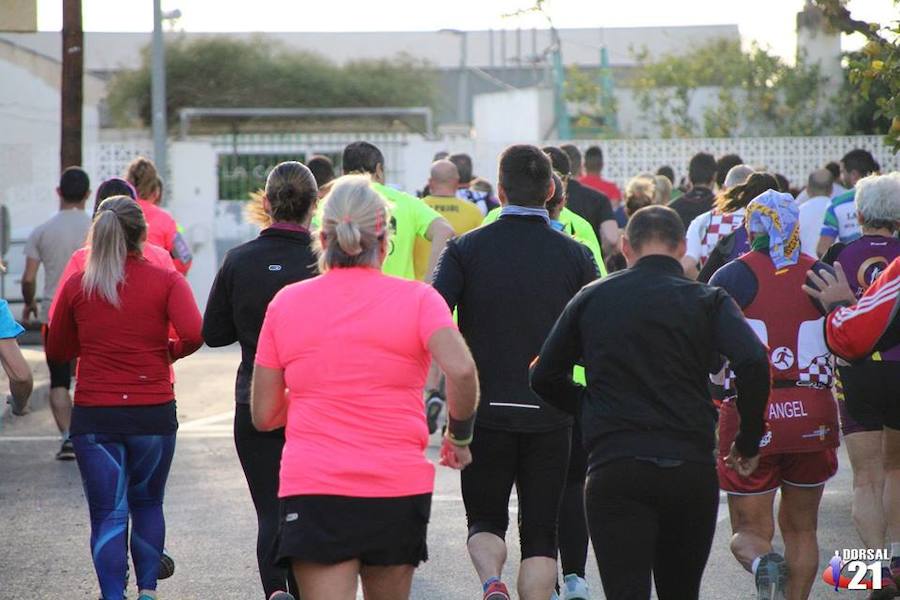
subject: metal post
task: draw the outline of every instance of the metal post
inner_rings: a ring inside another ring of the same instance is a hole
[[[158,170],[164,178],[167,174],[166,141],[167,137],[166,124],[165,53],[162,31],[162,21],[161,0],[153,0],[154,10],[154,25],[152,43],[151,101],[152,127],[154,142],[154,161]]]
[[[469,123],[468,106],[469,102],[467,56],[467,32],[463,31],[460,34],[460,78],[458,94],[458,114],[460,123]]]

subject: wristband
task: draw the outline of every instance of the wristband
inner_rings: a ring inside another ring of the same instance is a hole
[[[454,446],[467,446],[472,442],[476,415],[473,413],[470,417],[464,420],[458,420],[451,415],[448,417],[447,438]]]

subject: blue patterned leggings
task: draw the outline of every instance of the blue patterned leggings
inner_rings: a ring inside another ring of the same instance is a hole
[[[175,448],[175,435],[82,434],[72,437],[91,517],[91,553],[104,600],[119,600],[123,599],[126,582],[128,522],[130,514],[132,524],[130,544],[139,589],[155,590],[165,535],[165,524],[162,507],[165,487]]]

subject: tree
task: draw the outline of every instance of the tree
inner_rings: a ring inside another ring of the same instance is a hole
[[[181,107],[257,107],[282,108],[416,106],[434,106],[436,97],[436,81],[425,63],[403,56],[390,60],[359,60],[340,67],[315,53],[291,50],[280,44],[258,38],[244,41],[226,36],[209,37],[191,40],[183,36],[166,42],[167,92],[167,111],[170,121],[176,120]],[[109,103],[113,120],[120,126],[150,124],[150,63],[149,48],[144,48],[141,68],[118,74],[111,84]]]
[[[849,82],[852,90],[844,96],[846,100],[853,101],[857,95],[870,104],[854,102],[850,105],[854,108],[850,116],[852,125],[874,127],[886,134],[886,142],[892,146],[895,152],[900,151],[900,20],[895,20],[889,25],[861,21],[853,18],[845,5],[847,0],[814,0],[814,4],[821,9],[830,25],[837,30],[848,34],[855,33],[863,35],[868,41],[862,51],[848,54]],[[899,0],[894,0],[895,6],[900,5]]]
[[[783,135],[814,135],[837,130],[838,124],[825,89],[826,80],[820,73],[817,65],[788,65],[783,60],[754,44],[747,53],[742,51],[739,40],[717,39],[681,55],[668,55],[651,62],[646,51],[637,52],[638,71],[633,83],[638,102],[646,119],[657,126],[665,137],[690,137],[701,135],[712,137]],[[698,90],[707,87],[706,93],[715,95],[717,102],[704,110],[698,119],[691,107]]]

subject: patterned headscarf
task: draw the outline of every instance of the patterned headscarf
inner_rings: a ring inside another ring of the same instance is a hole
[[[778,270],[798,263],[800,250],[799,229],[799,211],[792,195],[772,190],[767,190],[752,200],[746,208],[746,221],[748,232],[768,237],[769,254]]]

